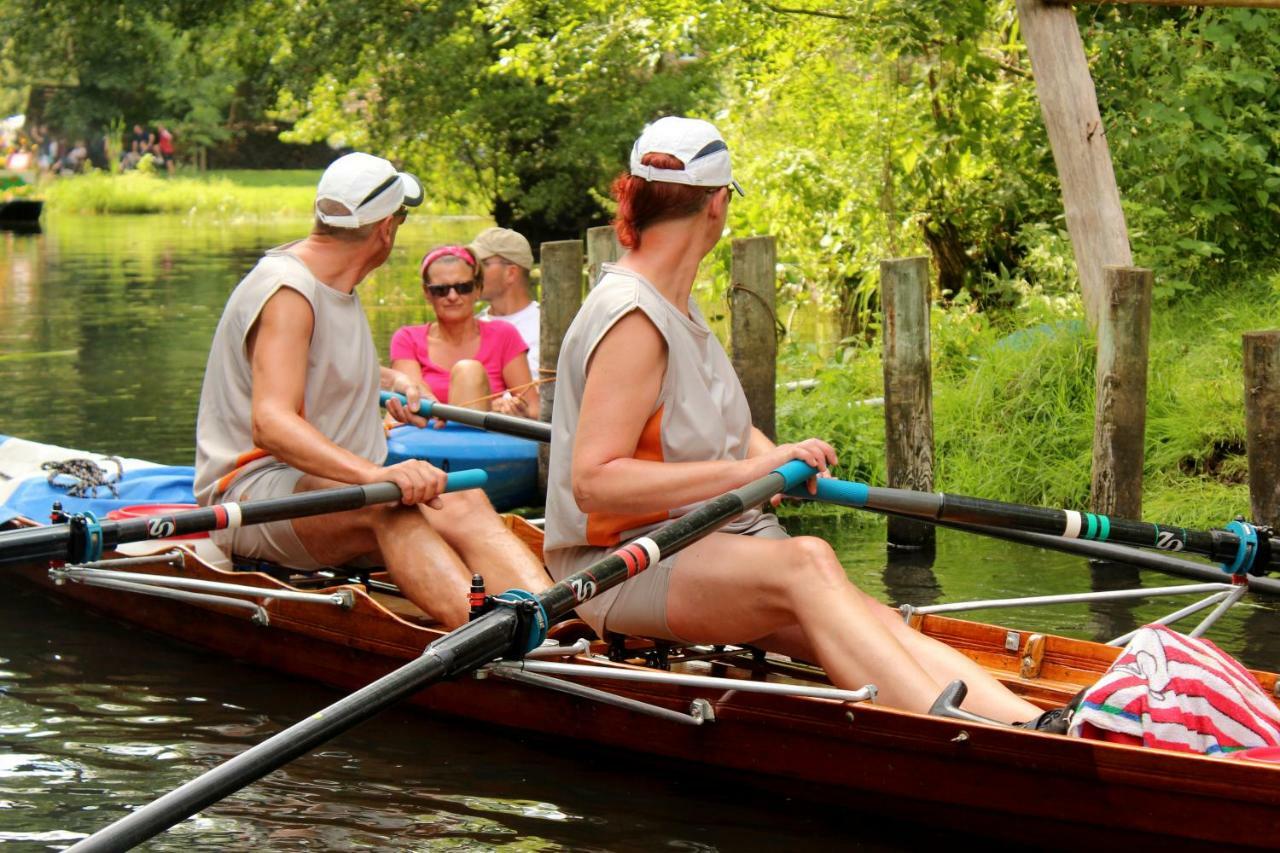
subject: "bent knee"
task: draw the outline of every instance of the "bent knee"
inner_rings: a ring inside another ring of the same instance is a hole
[[[793,575],[800,574],[806,583],[821,585],[848,584],[848,578],[834,551],[826,541],[816,537],[803,536],[789,540],[791,565],[789,573]]]

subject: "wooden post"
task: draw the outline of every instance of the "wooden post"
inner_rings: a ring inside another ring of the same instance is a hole
[[[612,226],[601,226],[587,229],[586,243],[587,247],[587,289],[593,288],[599,278],[602,265],[616,261],[621,255],[623,251]]]
[[[1247,448],[1249,473],[1251,520],[1257,524],[1275,527],[1280,523],[1280,330],[1247,332],[1243,336],[1243,346]]]
[[[557,364],[563,338],[582,303],[583,246],[580,240],[568,240],[542,243],[540,249],[542,287],[540,317],[540,363],[543,368],[554,369]],[[540,385],[540,420],[550,423],[554,403],[555,381]],[[544,444],[539,447],[539,489],[545,493],[549,455],[549,445]]]
[[[884,314],[884,380],[887,478],[889,487],[933,492],[933,433],[931,375],[929,257],[917,257],[881,261],[881,298]],[[935,541],[934,527],[925,523],[901,518],[889,518],[887,539],[892,546],[932,548]]]
[[[1095,513],[1132,518],[1141,518],[1149,331],[1153,275],[1150,269],[1109,266],[1104,268],[1105,290],[1109,297],[1101,307],[1098,329],[1095,418],[1091,495],[1091,508]]]
[[[732,240],[731,283],[731,336],[732,362],[746,393],[753,424],[771,439],[776,439],[775,413],[777,344],[775,303],[776,299],[776,242],[773,236],[760,236]]]
[[[1032,65],[1038,96],[1061,184],[1067,224],[1073,246],[1088,322],[1096,329],[1105,295],[1103,269],[1105,265],[1131,266],[1132,257],[1117,184],[1093,85],[1073,9],[1068,6],[1050,5],[1040,0],[1015,0],[1021,27]]]

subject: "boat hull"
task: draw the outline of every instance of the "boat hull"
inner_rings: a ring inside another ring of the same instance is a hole
[[[694,699],[706,699],[715,711],[714,723],[692,727],[491,677],[458,679],[417,693],[410,702],[429,711],[541,734],[563,744],[635,751],[713,768],[728,779],[816,797],[860,813],[887,812],[1058,848],[1148,835],[1173,848],[1209,843],[1270,847],[1280,801],[1280,768],[1266,764],[1213,759],[920,716],[875,705],[656,684],[606,685],[616,694],[686,713]],[[255,626],[244,612],[51,581],[44,566],[25,566],[13,570],[27,580],[92,609],[223,655],[350,692],[417,656],[438,632],[383,605],[395,601],[349,585],[355,604],[349,609],[278,600],[265,603],[269,625]],[[1053,702],[1096,677],[1117,653],[1111,647],[928,616],[919,626],[961,649],[1029,696]],[[188,556],[183,576],[268,587],[284,585],[259,573],[220,571]],[[697,662],[678,669],[743,678],[760,677],[762,671],[735,665]],[[580,656],[579,663],[608,666],[599,656]],[[1275,677],[1260,673],[1264,688],[1274,691]]]

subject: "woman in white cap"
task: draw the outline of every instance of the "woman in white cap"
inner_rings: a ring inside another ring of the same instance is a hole
[[[557,372],[544,555],[554,578],[565,578],[615,547],[699,503],[756,479],[797,458],[823,471],[837,461],[831,446],[817,438],[776,446],[751,425],[747,402],[730,362],[690,296],[698,266],[722,235],[732,194],[737,190],[726,144],[712,124],[688,118],[665,117],[648,126],[633,147],[629,170],[612,185],[619,211],[614,225],[626,252],[617,264],[607,265],[563,341]],[[883,703],[924,713],[952,679],[964,679],[970,689],[965,709],[1004,722],[1035,720],[1041,710],[1016,696],[964,655],[905,626],[899,615],[850,584],[830,545],[817,538],[787,536],[774,515],[754,508],[717,532],[577,608],[593,629],[697,643],[748,643],[822,664],[835,685],[850,688],[875,683]]]

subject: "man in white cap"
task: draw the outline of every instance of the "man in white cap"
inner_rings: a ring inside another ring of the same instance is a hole
[[[533,264],[533,256],[530,244],[524,236],[511,229],[492,227],[481,232],[468,247],[481,267],[481,298],[490,303],[478,316],[498,318],[514,325],[529,348],[527,356],[531,376],[535,380],[539,379],[540,305],[530,295],[530,274]]]
[[[399,225],[424,196],[419,181],[382,158],[354,152],[336,160],[324,173],[318,187],[310,236],[268,251],[231,294],[214,336],[202,390],[198,417],[195,492],[200,505],[278,497],[331,486],[391,481],[400,486],[403,502],[335,514],[217,531],[212,539],[229,554],[310,570],[361,560],[385,566],[404,594],[421,609],[450,629],[466,621],[472,563],[492,588],[542,590],[548,583],[540,562],[501,522],[480,490],[441,495],[446,475],[425,461],[411,460],[384,469],[386,441],[378,406],[380,388],[404,392],[416,412],[419,389],[405,375],[379,366],[371,333],[355,287],[390,256]],[[426,421],[394,403],[388,407],[396,419],[424,426]]]

